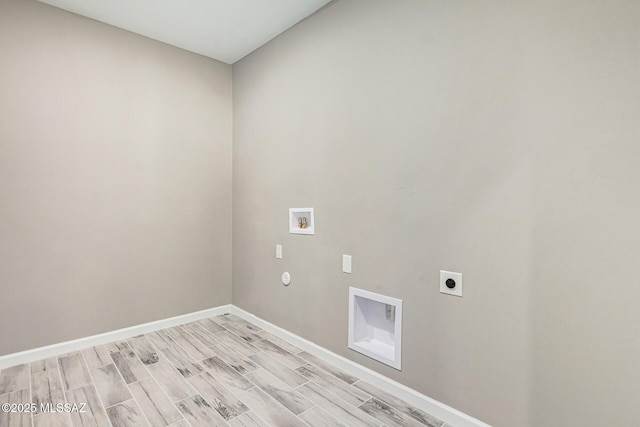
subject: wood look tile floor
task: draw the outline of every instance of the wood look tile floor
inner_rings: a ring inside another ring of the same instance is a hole
[[[345,427],[368,426],[384,427],[407,426],[452,427],[388,393],[352,376],[283,340],[232,314],[215,317],[60,356],[0,370],[0,403],[35,403],[38,410],[42,403],[61,404],[86,404],[83,412],[63,412],[9,413],[0,411],[0,427],[72,427],[169,426],[173,427],[250,426],[341,426]]]

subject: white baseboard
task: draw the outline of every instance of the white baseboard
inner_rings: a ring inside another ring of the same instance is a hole
[[[229,312],[238,316],[285,340],[352,375],[361,379],[375,386],[444,421],[448,427],[492,427],[487,424],[401,384],[374,371],[332,352],[254,315],[232,304]]]
[[[90,347],[130,338],[139,335],[227,313],[232,313],[287,341],[346,372],[388,392],[426,412],[444,421],[448,427],[492,427],[487,424],[405,386],[380,374],[332,352],[316,344],[262,319],[236,306],[229,304],[205,310],[143,324],[101,334],[8,355],[0,356],[0,370],[13,366],[81,350]]]
[[[8,367],[26,363],[81,350],[93,346],[105,344],[116,341],[131,338],[135,336],[163,329],[230,312],[231,306],[230,304],[174,317],[151,322],[122,329],[101,334],[65,342],[7,355],[0,357],[0,370]]]

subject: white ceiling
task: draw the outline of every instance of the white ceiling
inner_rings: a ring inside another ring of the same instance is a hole
[[[305,18],[329,2],[331,0],[39,0],[45,3],[194,52],[231,64],[237,61]]]

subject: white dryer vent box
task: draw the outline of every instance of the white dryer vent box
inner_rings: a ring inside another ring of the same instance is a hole
[[[402,320],[402,300],[351,287],[349,291],[349,320],[348,343],[349,348],[401,371],[401,342]]]

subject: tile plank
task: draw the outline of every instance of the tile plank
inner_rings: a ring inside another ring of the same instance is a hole
[[[144,414],[153,426],[166,426],[179,421],[183,419],[182,415],[163,392],[159,386],[153,378],[148,378],[141,381],[128,385],[131,391],[135,400]]]
[[[234,322],[239,325],[253,332],[257,333],[262,331],[262,329],[256,325],[242,318],[232,314],[222,315],[224,320],[221,319],[220,322],[224,323],[225,322]],[[214,320],[218,321],[215,317]]]
[[[245,374],[254,370],[258,369],[258,366],[252,361],[246,358],[227,345],[219,341],[218,344],[210,347],[214,352],[218,356],[241,374]]]
[[[0,395],[29,388],[30,379],[29,378],[29,364],[23,364],[4,369],[0,373]]]
[[[243,319],[230,313],[226,313],[221,315],[215,316],[211,318],[210,319],[221,325],[222,323],[230,321],[236,321],[243,320]]]
[[[195,322],[185,325],[183,325],[183,329],[199,341],[205,346],[210,347],[220,342],[219,341],[214,334],[209,331],[205,329],[197,323]]]
[[[59,412],[45,412],[33,416],[33,427],[72,427],[72,421],[69,413]]]
[[[186,378],[205,372],[204,368],[194,360],[179,346],[173,346],[161,351],[170,363],[173,364],[178,371]]]
[[[243,413],[248,411],[248,408],[222,384],[209,373],[204,374],[190,378],[189,381],[202,397],[227,421]]]
[[[185,334],[185,330],[180,326],[174,326],[162,330],[162,333],[163,332],[175,342],[176,337],[180,337]]]
[[[340,422],[334,417],[324,410],[318,406],[314,406],[314,407],[298,416],[310,426],[335,427],[347,427],[346,425]]]
[[[43,359],[29,363],[29,367],[31,375],[40,373],[44,373],[48,371],[59,371],[58,361],[56,357],[52,357]]]
[[[314,406],[315,405],[264,369],[261,369],[250,373],[245,376],[271,397],[296,415],[298,415]]]
[[[385,403],[375,398],[372,398],[358,407],[360,409],[378,420],[380,420],[390,427],[395,426],[400,427],[404,426],[411,427],[423,427],[423,424],[416,421],[405,414],[403,414],[396,409]]]
[[[148,366],[150,373],[167,395],[174,403],[196,394],[195,390],[190,385],[180,373],[171,365],[167,361],[162,361]]]
[[[95,387],[92,385],[75,389],[67,393],[67,401],[70,403],[86,403],[85,412],[77,412],[71,413],[72,424],[76,427],[109,427],[111,426],[104,408],[98,397]]]
[[[264,339],[253,344],[261,350],[267,352],[270,356],[291,368],[297,368],[306,364],[307,362],[300,358],[288,352],[277,345],[273,343],[266,339]]]
[[[253,361],[289,386],[294,388],[303,384],[309,381],[306,377],[304,377],[297,372],[285,365],[274,359],[265,353],[258,353],[249,357]]]
[[[89,372],[86,366],[83,358],[80,353],[73,353],[69,355],[60,357],[59,356],[58,360],[64,388],[66,390],[70,390],[92,384],[89,376]]]
[[[121,341],[117,341],[109,343],[104,346],[108,353],[114,353],[122,351],[126,351],[130,350],[130,346],[129,345],[126,341],[122,340]]]
[[[239,324],[235,322],[224,322],[222,325],[228,330],[235,334],[247,342],[252,343],[263,339],[261,336],[247,328],[246,328]]]
[[[243,414],[233,419],[228,422],[230,426],[235,427],[270,427],[265,422],[254,413],[250,411]]]
[[[161,330],[145,334],[145,336],[160,350],[166,349],[167,347],[175,345],[174,340],[169,336],[165,330]]]
[[[108,408],[107,411],[108,416],[111,421],[113,427],[136,427],[149,426],[149,424],[142,413],[140,409],[134,400],[129,400]]]
[[[255,386],[244,377],[224,362],[218,356],[203,360],[205,366],[216,379],[222,383],[234,393],[241,393]]]
[[[92,370],[91,373],[94,380],[94,384],[97,391],[105,406],[108,407],[130,400],[132,397],[126,385],[114,364],[110,364],[103,367],[97,368]]]
[[[353,386],[369,394],[378,400],[382,401],[391,406],[422,424],[431,427],[440,427],[444,422],[392,395],[362,380],[355,383]]]
[[[146,336],[138,336],[128,340],[128,344],[144,365],[148,365],[156,363],[160,360],[160,358],[158,350]]]
[[[15,427],[31,427],[32,423],[32,413],[18,412],[16,413],[0,411],[0,426]],[[26,404],[31,403],[30,398],[30,393],[28,388],[25,389],[17,390],[0,395],[0,405],[6,403],[12,404],[13,403],[24,403]],[[11,371],[9,375],[13,375],[24,368],[20,364],[20,370]],[[4,384],[17,384],[13,380]],[[12,376],[13,379],[17,377]]]
[[[238,323],[242,325],[246,328],[254,332],[260,333],[264,330],[260,328],[260,327],[246,320],[236,316],[236,319],[232,319],[237,323]]]
[[[332,393],[313,382],[310,382],[295,389],[301,394],[344,424],[350,427],[356,427],[379,426],[383,423],[376,420],[364,412],[349,404]]]
[[[353,405],[357,406],[370,399],[370,396],[362,391],[350,386],[339,380],[335,377],[320,369],[312,365],[306,365],[297,369],[299,373],[309,379]]]
[[[217,333],[225,331],[226,328],[224,327],[219,323],[218,323],[211,319],[202,319],[195,322],[199,325],[212,334],[217,334]]]
[[[105,347],[100,345],[85,349],[81,351],[87,365],[88,369],[93,369],[104,366],[108,364],[113,363]]]
[[[168,335],[172,338],[174,342],[178,345],[196,361],[200,361],[214,355],[213,351],[199,341],[180,327],[176,327],[166,330]]]
[[[188,422],[194,427],[226,426],[227,424],[213,408],[200,396],[197,395],[181,401],[176,404],[178,408]]]
[[[111,353],[111,357],[115,365],[127,384],[129,384],[149,377],[149,374],[142,363],[130,347],[126,350]]]
[[[254,412],[270,425],[277,426],[285,426],[289,427],[304,426],[306,425],[297,417],[270,397],[260,389],[256,387],[238,396],[253,412]]]
[[[302,352],[296,355],[309,363],[318,367],[334,376],[348,384],[352,384],[359,380],[357,377],[352,376],[309,353],[305,352]]]
[[[40,408],[41,404],[46,403],[56,404],[65,402],[65,398],[60,377],[60,373],[56,358],[54,357],[31,363],[31,394],[32,392],[31,402],[36,404],[37,409],[36,413],[40,412]]]
[[[278,346],[284,350],[292,354],[296,355],[302,352],[302,350],[296,346],[266,331],[261,331],[260,336],[265,339]]]
[[[259,349],[250,344],[231,332],[222,332],[224,333],[215,334],[217,338],[231,348],[244,356],[249,356],[259,352]]]

